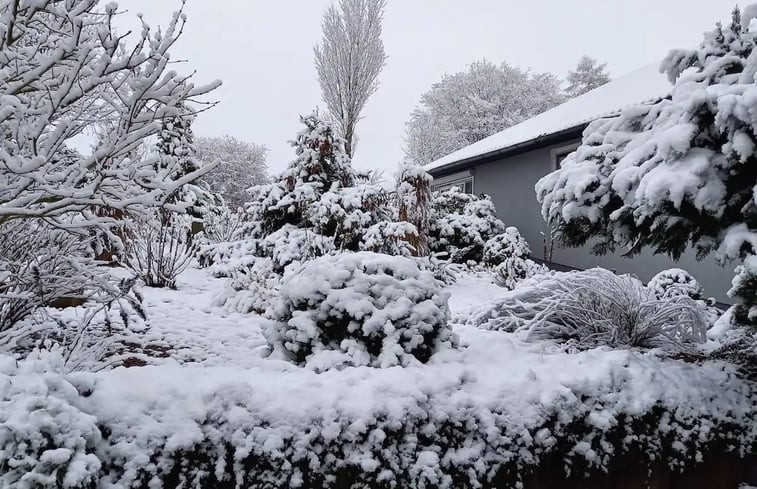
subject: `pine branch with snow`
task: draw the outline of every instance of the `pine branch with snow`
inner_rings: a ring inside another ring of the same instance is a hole
[[[690,246],[701,256],[714,252],[721,261],[743,260],[757,253],[757,202],[754,197],[757,190],[757,122],[750,112],[757,94],[755,78],[757,71],[757,32],[749,29],[751,15],[742,18],[737,8],[728,27],[719,25],[707,34],[697,50],[672,50],[660,66],[673,84],[671,97],[625,109],[619,116],[595,121],[585,130],[582,145],[563,162],[561,169],[541,179],[535,187],[544,218],[556,227],[560,238],[569,246],[584,245],[592,236],[597,238],[596,251],[601,253],[621,248],[629,255],[638,254],[644,246],[677,259]]]

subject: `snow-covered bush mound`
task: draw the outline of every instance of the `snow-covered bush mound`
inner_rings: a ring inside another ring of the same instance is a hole
[[[488,266],[495,266],[500,264],[509,258],[518,258],[525,259],[530,257],[531,251],[527,242],[521,235],[516,227],[511,226],[506,228],[504,232],[493,237],[485,243],[483,251],[483,263]]]
[[[752,388],[721,361],[695,365],[631,351],[589,351],[570,355],[526,348],[507,335],[468,328],[465,340],[469,346],[423,365],[386,369],[360,367],[318,373],[271,359],[258,359],[259,364],[247,369],[169,365],[65,375],[55,371],[34,371],[29,361],[0,361],[0,418],[13,420],[0,428],[1,465],[12,453],[14,466],[2,465],[0,485],[12,489],[46,486],[25,483],[32,467],[50,474],[56,463],[61,469],[55,475],[71,485],[51,483],[46,487],[130,489],[232,487],[258,488],[301,487],[403,488],[428,489],[510,488],[544,463],[564,468],[572,474],[619,469],[632,460],[678,468],[732,451],[743,454],[755,440],[754,409]]]
[[[213,298],[213,305],[225,307],[227,310],[245,313],[255,312],[261,314],[267,309],[277,292],[281,277],[275,270],[274,263],[270,258],[247,255],[230,263],[235,268],[225,267],[225,272],[229,273],[230,280],[227,288],[223,290]],[[220,266],[215,266],[211,269],[224,268]]]
[[[429,245],[432,252],[437,253],[447,253],[452,261],[459,263],[466,263],[472,261],[478,263],[482,261],[485,243],[491,238],[505,231],[505,226],[496,216],[496,210],[489,196],[480,197],[462,192],[455,186],[446,191],[433,193],[433,209],[429,233]]]
[[[75,406],[81,398],[79,392],[62,374],[64,369],[61,355],[35,352],[19,363],[11,357],[0,357],[0,485],[4,488],[79,488],[94,487],[101,472],[101,463],[95,452],[102,442],[96,418]]]
[[[493,282],[500,286],[509,290],[513,290],[526,279],[537,275],[550,274],[550,269],[529,259],[524,259],[516,256],[506,258],[506,259],[491,270],[491,275]]]
[[[439,349],[450,347],[455,341],[449,325],[448,293],[443,292],[431,272],[422,269],[414,260],[369,252],[359,252],[321,257],[289,270],[284,275],[278,296],[267,314],[271,320],[264,333],[271,347],[296,363],[322,370],[335,366],[358,365],[385,367],[408,364],[414,361],[426,362]]]
[[[679,268],[671,268],[658,273],[648,282],[647,287],[651,289],[657,298],[661,298],[676,295],[685,295],[695,300],[702,299],[703,289],[699,282],[687,271]]]
[[[493,237],[486,241],[483,250],[483,264],[493,268],[491,271],[492,279],[495,283],[509,290],[513,289],[523,280],[537,274],[549,272],[547,268],[529,259],[531,251],[527,242],[515,227],[507,227],[504,232]]]
[[[542,276],[523,284],[506,296],[473,317],[472,322],[481,328],[522,332],[528,340],[553,339],[570,342],[582,348],[590,348],[603,345],[614,346],[659,347],[674,350],[681,350],[705,341],[708,324],[707,313],[703,305],[685,295],[676,295],[659,298],[638,280],[628,275],[617,275],[607,269],[595,268],[590,270],[554,274],[550,277]]]
[[[415,250],[408,240],[409,237],[418,235],[417,228],[412,224],[408,222],[396,222],[382,221],[368,228],[363,235],[359,247],[361,251],[370,251],[397,256],[412,256]]]

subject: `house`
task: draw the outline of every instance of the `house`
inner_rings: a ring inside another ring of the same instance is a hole
[[[582,133],[590,122],[597,119],[616,115],[626,107],[642,103],[651,103],[670,95],[671,86],[664,74],[659,73],[659,63],[654,63],[608,83],[523,122],[450,154],[427,165],[426,169],[434,178],[434,190],[443,190],[456,185],[466,192],[490,194],[496,206],[499,217],[508,225],[516,226],[531,246],[533,256],[538,259],[545,259],[545,236],[549,237],[549,227],[542,218],[534,187],[540,178],[559,167],[562,160],[580,144]],[[662,269],[678,267],[688,270],[700,281],[707,295],[727,302],[734,265],[720,266],[712,256],[697,262],[694,252],[688,251],[676,262],[664,255],[654,255],[649,249],[632,258],[623,257],[621,252],[600,256],[591,254],[589,245],[579,248],[565,248],[555,245],[551,260],[555,265],[582,269],[600,266],[622,273],[632,273],[645,282]]]

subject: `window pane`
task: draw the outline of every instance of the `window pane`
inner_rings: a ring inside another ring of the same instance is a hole
[[[447,183],[432,186],[432,190],[436,192],[443,192],[448,190],[453,187],[457,187],[459,191],[466,193],[473,193],[473,178],[467,178],[463,180],[459,180]]]

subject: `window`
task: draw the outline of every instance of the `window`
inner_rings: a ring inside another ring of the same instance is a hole
[[[580,143],[574,143],[561,147],[555,148],[551,150],[552,168],[554,170],[560,169],[565,158],[579,147]]]
[[[555,156],[555,165],[556,169],[557,169],[561,168],[563,160],[571,153],[570,151],[566,151],[566,152],[557,153]]]
[[[456,180],[445,182],[432,186],[432,191],[444,191],[448,190],[453,187],[457,187],[461,191],[468,194],[473,194],[473,176],[468,177]]]

